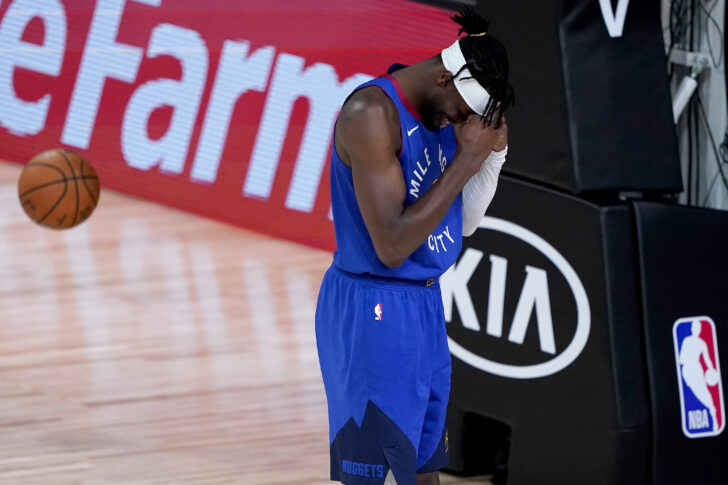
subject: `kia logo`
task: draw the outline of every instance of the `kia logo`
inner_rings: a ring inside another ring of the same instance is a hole
[[[501,233],[519,240],[533,248],[550,261],[564,279],[575,304],[576,323],[553,321],[547,271],[537,266],[525,265],[525,274],[512,321],[505,334],[504,315],[507,259],[495,254],[488,256],[491,270],[487,298],[486,329],[481,328],[467,285],[484,256],[483,252],[473,248],[466,248],[457,264],[448,269],[440,279],[446,321],[452,321],[453,311],[456,306],[462,325],[467,330],[499,339],[507,339],[508,344],[523,345],[529,325],[535,321],[540,355],[547,356],[548,360],[535,363],[519,365],[501,362],[475,353],[448,336],[448,341],[451,354],[472,367],[499,376],[520,379],[538,378],[554,374],[568,367],[581,353],[588,339],[591,321],[590,305],[582,282],[570,264],[553,246],[533,232],[519,225],[497,218],[486,216],[482,220],[478,228]],[[567,345],[563,345],[563,334],[560,343],[561,352],[557,350],[554,328],[563,329],[558,327],[561,322],[563,327],[572,325],[575,329]],[[565,288],[562,293],[569,294]]]

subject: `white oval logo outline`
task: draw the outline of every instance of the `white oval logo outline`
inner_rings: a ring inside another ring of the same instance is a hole
[[[589,336],[591,323],[590,305],[584,288],[576,272],[561,254],[545,240],[533,232],[523,227],[508,221],[488,216],[484,216],[479,226],[480,229],[490,229],[510,235],[523,241],[535,248],[550,260],[564,276],[573,293],[577,308],[577,326],[573,339],[562,353],[550,360],[539,364],[520,366],[500,363],[487,359],[472,352],[461,346],[448,335],[448,342],[451,354],[471,366],[483,371],[500,376],[518,379],[528,379],[548,376],[556,373],[567,367],[578,357],[585,346]]]

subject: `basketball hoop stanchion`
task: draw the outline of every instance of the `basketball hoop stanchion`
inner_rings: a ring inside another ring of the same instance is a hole
[[[452,387],[448,415],[450,471],[460,474],[492,474],[495,485],[679,485],[689,483],[716,485],[725,483],[724,457],[728,455],[728,433],[724,433],[723,373],[719,354],[728,350],[728,258],[722,257],[728,244],[728,213],[674,205],[674,198],[683,188],[674,122],[689,97],[705,59],[696,54],[689,60],[695,69],[674,101],[670,96],[660,18],[651,2],[620,1],[528,2],[516,0],[499,5],[498,36],[508,48],[519,102],[509,119],[509,145],[514,148],[503,170],[496,195],[476,234],[463,240],[463,250],[456,264],[440,279],[452,358]]]
[[[598,204],[506,176],[499,181],[499,190],[479,231],[464,240],[463,254],[453,269],[440,280],[446,309],[453,310],[448,325],[453,365],[451,398],[448,417],[452,472],[469,474],[493,473],[507,465],[508,485],[562,485],[648,483],[649,404],[640,325],[637,265],[634,254],[631,206],[625,202]],[[471,302],[478,322],[467,321]]]

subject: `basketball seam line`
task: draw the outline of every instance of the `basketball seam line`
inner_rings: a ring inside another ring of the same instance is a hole
[[[38,165],[45,166],[45,167],[53,169],[59,172],[61,176],[65,178],[65,173],[58,167],[54,165],[47,163],[35,161],[31,161],[25,166]]]
[[[94,206],[98,205],[98,201],[91,191],[86,182],[86,178],[82,178],[83,182],[83,184],[92,200],[94,202]],[[81,176],[83,177],[84,175],[84,169],[86,162],[85,158],[82,157],[81,172]]]
[[[59,152],[65,160],[69,167],[71,174],[74,178],[74,183],[76,191],[75,192],[76,207],[74,213],[74,218],[72,222],[69,227],[73,227],[75,224],[78,217],[79,205],[78,181],[75,178],[75,171],[72,164],[66,154],[66,150],[59,150]],[[83,173],[80,174],[83,175]]]
[[[98,179],[98,176],[88,176],[70,177],[66,178],[64,174],[64,179],[51,182],[32,188],[21,194],[19,194],[19,199],[34,191],[56,184],[69,181],[69,180],[80,179],[84,180],[91,179]]]
[[[39,224],[43,222],[57,207],[63,199],[64,198],[67,191],[68,184],[66,183],[65,183],[63,192],[56,202],[55,203],[47,213],[39,220],[36,222]],[[65,179],[64,182],[66,182]]]

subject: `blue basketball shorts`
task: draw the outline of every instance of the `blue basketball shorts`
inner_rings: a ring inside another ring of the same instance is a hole
[[[450,387],[451,364],[439,284],[434,281],[418,283],[346,273],[332,265],[323,279],[316,310],[316,335],[319,359],[328,402],[331,479],[348,484],[382,484],[390,470],[399,485],[415,485],[417,473],[436,471],[449,463],[445,419]]]

